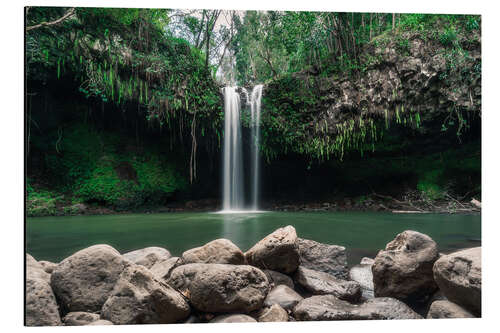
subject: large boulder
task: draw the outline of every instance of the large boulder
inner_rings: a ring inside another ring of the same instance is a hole
[[[46,272],[41,264],[29,254],[26,254],[26,276],[32,278],[42,279],[48,283],[50,283],[50,274]]]
[[[361,295],[361,287],[357,282],[338,279],[334,276],[327,273],[316,271],[300,266],[295,274],[295,282],[308,291],[314,294],[319,295],[331,294],[341,299],[353,302],[358,301]]]
[[[261,322],[284,322],[288,321],[288,315],[287,311],[277,304],[273,304],[271,307],[267,307],[261,310],[258,314],[258,321]]]
[[[167,280],[172,270],[179,266],[183,264],[183,262],[181,258],[177,257],[171,257],[171,258],[164,260],[156,262],[150,269],[151,272],[157,277],[162,279]]]
[[[359,264],[352,267],[349,272],[349,276],[350,280],[357,282],[360,286],[362,295],[365,298],[374,298],[374,289],[372,268],[372,264]]]
[[[447,300],[435,300],[431,305],[428,312],[427,317],[428,319],[451,318],[475,318],[475,316],[468,311],[456,304]]]
[[[481,287],[482,283],[481,276],[481,247],[477,247],[460,251],[442,256],[434,265],[434,278],[440,289],[447,299],[457,304],[462,306],[477,316],[481,316]]]
[[[245,253],[246,260],[249,264],[260,268],[273,270],[287,274],[292,273],[296,270],[299,264],[300,260],[297,241],[297,235],[294,227],[289,226],[278,229],[260,241]]]
[[[245,258],[243,253],[237,246],[227,239],[217,239],[199,247],[185,251],[181,256],[185,263],[207,263],[228,264],[241,265],[245,263]]]
[[[339,278],[346,279],[348,275],[347,258],[345,247],[320,243],[312,240],[298,238],[298,243],[301,265],[306,268],[331,274]]]
[[[420,319],[423,318],[402,302],[396,299],[387,297],[377,298],[372,298],[361,304],[352,304],[346,301],[341,300],[332,295],[323,295],[319,296],[314,296],[305,299],[296,305],[293,311],[296,320],[307,321],[347,320],[391,319]]]
[[[102,308],[102,318],[106,319],[116,324],[153,324],[174,323],[187,318],[190,313],[190,308],[187,302],[182,295],[165,283],[156,278],[150,271],[143,266],[139,265],[131,265],[124,270],[120,276],[110,296],[104,304]]]
[[[427,235],[414,231],[404,231],[396,236],[394,240],[387,244],[386,248],[378,253],[372,267],[374,290],[375,297],[392,297],[407,301],[418,301],[433,293],[438,288],[433,278],[432,267],[439,256],[437,244]]]
[[[128,263],[124,260],[118,251],[108,245],[95,245],[77,252],[59,263],[51,275],[51,285],[58,300],[63,309],[63,312],[72,312],[76,311],[95,312],[99,311],[111,292],[122,271]]]
[[[292,289],[285,285],[278,285],[271,290],[267,296],[264,301],[264,306],[269,307],[277,303],[281,308],[286,309],[291,309],[299,302],[304,298]]]
[[[255,319],[247,315],[243,314],[227,314],[223,315],[220,315],[211,320],[210,323],[234,323],[253,322],[257,322]]]
[[[27,326],[57,326],[62,325],[57,302],[54,294],[49,284],[45,279],[36,276],[36,274],[27,275],[26,280],[25,321]]]
[[[170,258],[171,256],[170,252],[164,248],[158,247],[148,247],[146,248],[140,249],[123,254],[123,258],[135,264],[141,265],[147,268],[151,268],[156,262],[165,260]]]
[[[100,320],[100,315],[95,313],[83,312],[71,312],[65,315],[63,319],[65,326],[80,326],[87,325],[98,320]]]
[[[247,265],[209,264],[188,264],[177,267],[173,270],[169,278],[168,283],[190,299],[191,304],[198,310],[204,312],[218,313],[223,312],[232,313],[236,312],[243,313],[247,313],[259,309],[262,305],[265,298],[268,292],[269,284],[266,275],[260,270],[254,267]]]
[[[292,278],[285,274],[276,271],[268,270],[263,270],[266,275],[269,281],[270,285],[275,286],[280,285],[282,284],[287,286],[292,289],[295,287]]]

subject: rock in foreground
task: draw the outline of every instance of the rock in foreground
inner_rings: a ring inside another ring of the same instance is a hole
[[[252,322],[257,322],[255,319],[247,315],[243,314],[229,314],[227,315],[221,315],[216,317],[209,322],[212,323],[233,323]]]
[[[167,280],[173,270],[174,269],[179,266],[183,264],[182,259],[178,257],[171,257],[171,258],[161,261],[156,262],[150,269],[151,272],[157,277],[161,279]]]
[[[149,247],[133,251],[123,254],[123,257],[127,260],[135,264],[144,266],[147,268],[151,268],[156,262],[165,260],[170,258],[171,256],[170,252],[164,248],[158,247]]]
[[[118,251],[108,245],[95,245],[77,252],[57,265],[51,276],[51,285],[54,292],[65,312],[83,311],[88,312],[95,312],[99,311],[106,300],[109,296],[119,276],[127,264]]]
[[[370,299],[361,304],[357,305],[341,300],[332,295],[323,295],[321,296],[315,296],[305,299],[296,305],[293,311],[296,320],[307,321],[338,320],[358,320],[381,319],[419,319],[423,318],[402,302],[396,299],[386,297]]]
[[[41,278],[31,276],[27,275],[26,282],[26,295],[25,314],[26,326],[57,326],[62,324],[57,303],[53,292],[47,281]]]
[[[446,300],[437,300],[432,303],[428,312],[427,317],[428,319],[449,318],[474,318],[474,316],[468,311],[456,304]]]
[[[303,267],[317,271],[324,272],[333,275],[338,278],[346,279],[348,275],[347,258],[345,247],[320,243],[312,240],[298,238],[298,243],[301,265]]]
[[[268,269],[273,270],[287,274],[292,273],[297,269],[300,260],[297,242],[297,235],[294,227],[290,226],[286,226],[286,227],[278,229],[260,241],[245,253],[245,256],[248,264],[264,269]]]
[[[359,284],[361,288],[361,292],[363,297],[368,299],[374,297],[374,290],[372,268],[372,264],[360,264],[352,267],[349,272],[349,278]]]
[[[48,283],[50,283],[50,274],[46,272],[42,265],[35,259],[29,254],[26,254],[26,276],[32,278],[41,279],[47,282]]]
[[[100,315],[95,313],[83,312],[69,312],[63,319],[65,326],[80,326],[87,325],[98,320],[100,320]]]
[[[319,295],[331,294],[341,299],[353,302],[358,301],[361,295],[361,288],[358,282],[342,280],[337,278],[330,274],[309,269],[300,266],[295,275],[296,282],[304,288],[314,294]]]
[[[191,304],[199,311],[217,313],[226,312],[232,312],[247,313],[258,309],[261,307],[269,289],[269,284],[266,275],[260,270],[254,267],[246,265],[210,264],[187,264],[178,267],[172,271],[168,283],[190,299]]]
[[[258,317],[258,321],[261,322],[283,322],[288,321],[288,315],[287,311],[277,304],[273,304],[271,307],[262,309],[259,314]]]
[[[156,324],[175,323],[188,317],[190,313],[190,307],[184,299],[182,295],[166,284],[155,278],[151,272],[141,265],[133,265],[126,268],[120,276],[110,296],[102,308],[102,317],[116,324]]]
[[[292,289],[285,285],[279,285],[271,290],[264,301],[264,305],[267,307],[271,307],[272,305],[277,304],[282,308],[287,310],[292,308],[304,298]]]
[[[433,293],[437,288],[436,284],[433,277],[432,268],[439,255],[437,245],[429,236],[415,231],[404,231],[396,236],[394,240],[387,244],[386,248],[378,253],[373,264],[372,268],[374,287],[374,293],[376,297],[393,297],[402,300],[418,300]]]
[[[292,289],[295,287],[292,278],[285,274],[278,272],[270,270],[263,270],[266,275],[271,286],[285,285]]]
[[[203,246],[188,250],[183,253],[182,258],[185,263],[207,263],[228,264],[241,265],[245,263],[245,258],[243,253],[237,246],[227,239],[218,239],[208,243]]]
[[[462,306],[477,316],[481,316],[481,290],[482,286],[481,277],[481,247],[477,247],[460,251],[443,256],[434,264],[434,278],[440,289],[447,299],[457,304]]]

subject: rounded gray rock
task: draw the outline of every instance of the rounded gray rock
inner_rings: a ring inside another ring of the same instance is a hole
[[[356,282],[339,279],[332,275],[327,273],[316,271],[299,266],[295,275],[295,282],[310,292],[316,295],[320,295],[331,294],[341,299],[353,302],[358,301],[361,296],[361,286]]]
[[[266,275],[269,281],[270,285],[276,286],[282,284],[287,286],[292,289],[296,288],[295,287],[292,278],[285,274],[276,271],[268,270],[263,270],[263,271]]]
[[[427,315],[427,319],[453,318],[475,318],[475,316],[465,309],[454,303],[447,300],[436,300],[430,305],[429,311]]]
[[[212,323],[236,323],[253,322],[257,322],[255,319],[247,315],[243,314],[227,314],[225,315],[221,315],[216,317],[209,322]]]
[[[177,267],[173,270],[168,281],[170,285],[178,290],[189,299],[192,305],[198,310],[203,312],[218,313],[224,312],[229,313],[233,312],[247,313],[259,309],[262,305],[265,298],[268,292],[269,284],[266,275],[260,270],[254,267],[247,265],[209,264],[188,264]]]
[[[207,263],[228,264],[241,265],[245,263],[245,258],[243,253],[237,246],[227,239],[217,239],[200,247],[194,248],[186,251],[182,254],[182,258],[185,263]]]
[[[286,309],[291,309],[304,298],[292,289],[285,285],[278,285],[271,290],[267,296],[264,301],[264,306],[269,307],[277,303],[281,308]]]
[[[298,238],[298,245],[300,257],[300,265],[306,268],[331,274],[338,278],[346,279],[348,275],[347,258],[346,249],[342,246],[325,244],[310,240]]]
[[[286,226],[275,231],[261,240],[245,253],[245,257],[248,263],[249,264],[260,268],[273,270],[287,274],[292,273],[296,270],[300,262],[296,231],[293,226]]]
[[[171,256],[170,252],[164,248],[158,247],[148,247],[146,248],[140,249],[123,254],[123,258],[135,264],[141,265],[147,268],[151,268],[156,262],[165,260],[170,258]]]
[[[296,305],[293,311],[295,318],[302,321],[317,321],[340,320],[401,319],[422,319],[422,317],[415,312],[404,303],[396,299],[387,297],[375,298],[370,299],[363,303],[359,304],[352,304],[346,301],[341,300],[332,295],[323,295],[319,296],[314,296],[305,299]]]
[[[141,265],[131,265],[122,272],[112,291],[111,295],[103,305],[101,315],[103,319],[107,319],[115,324],[154,324],[175,323],[187,318],[190,313],[190,308],[184,297],[168,285],[155,277],[148,269]]]
[[[62,325],[57,302],[53,292],[47,281],[41,278],[28,275],[26,279],[26,292],[25,315],[26,326],[58,326]]]
[[[42,265],[35,259],[29,254],[26,254],[26,276],[32,278],[36,278],[41,279],[47,282],[48,283],[50,283],[50,274],[46,272]]]
[[[482,287],[481,270],[481,247],[477,247],[456,252],[443,256],[436,261],[433,268],[434,278],[440,289],[447,299],[465,308],[477,316],[481,316],[481,291]]]
[[[124,260],[118,251],[108,245],[95,245],[77,252],[59,263],[53,271],[51,278],[51,285],[60,304],[63,308],[63,312],[73,312],[78,311],[91,312],[95,312],[99,311],[111,292],[122,271],[128,263]]]
[[[386,248],[378,253],[374,261],[372,268],[374,288],[374,293],[376,297],[393,297],[402,300],[418,300],[432,294],[438,288],[433,277],[432,268],[439,255],[437,244],[427,235],[414,231],[404,231],[396,236],[394,240],[387,244]]]
[[[63,321],[66,327],[67,326],[80,326],[87,325],[95,321],[100,320],[100,315],[95,313],[83,312],[70,312],[64,316]]]
[[[261,310],[258,315],[258,321],[261,322],[284,322],[288,321],[288,315],[287,311],[277,304],[273,304],[271,307],[267,307]]]

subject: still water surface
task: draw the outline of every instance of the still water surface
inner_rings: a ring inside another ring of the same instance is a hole
[[[445,253],[461,248],[479,246],[481,237],[481,215],[404,214],[361,212],[335,213],[327,212],[266,212],[264,213],[230,214],[196,213],[173,213],[60,217],[28,218],[26,228],[27,251],[38,260],[46,260],[57,262],[77,251],[94,244],[109,244],[122,253],[149,246],[158,246],[167,248],[173,255],[181,255],[185,250],[202,245],[217,238],[228,238],[244,251],[251,247],[258,241],[276,229],[290,224],[296,228],[298,236],[324,243],[341,245],[347,248],[349,266],[358,263],[363,256],[372,257],[399,233],[405,230],[414,230],[427,234],[438,243],[440,251]]]

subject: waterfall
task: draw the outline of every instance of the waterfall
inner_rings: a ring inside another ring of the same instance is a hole
[[[242,154],[241,136],[240,113],[240,96],[236,91],[236,87],[224,87],[224,109],[225,113],[224,140],[223,152],[224,156],[223,177],[223,211],[243,210],[243,177]]]
[[[251,185],[250,200],[250,206],[252,211],[258,211],[259,187],[259,152],[260,130],[260,117],[262,90],[263,85],[258,85],[253,88],[250,99],[246,89],[234,87],[226,87],[223,89],[224,99],[224,133],[223,156],[223,212],[229,212],[244,211],[247,206],[244,202],[243,164],[240,116],[240,105],[241,107],[240,95],[236,89],[240,89],[245,96],[247,105],[250,105],[250,127],[251,131],[250,144],[250,151],[251,155],[250,160],[250,181]]]
[[[252,185],[252,193],[251,204],[252,210],[257,211],[259,202],[258,203],[259,193],[259,171],[260,165],[259,154],[260,132],[260,115],[261,103],[262,91],[263,85],[258,85],[253,88],[251,96],[251,142],[252,142],[251,149],[251,155],[252,175],[251,179]]]

